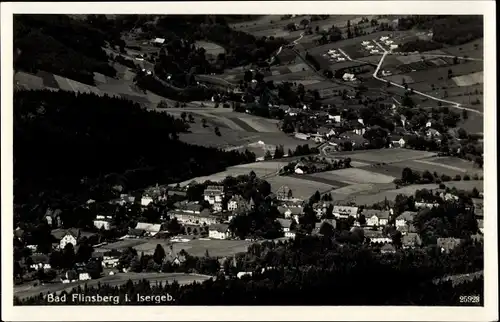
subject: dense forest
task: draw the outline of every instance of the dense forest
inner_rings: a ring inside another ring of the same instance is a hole
[[[98,72],[111,77],[116,77],[116,70],[108,62],[108,57],[102,48],[108,43],[112,45],[125,46],[124,42],[120,39],[120,35],[118,31],[111,29],[103,31],[95,28],[84,21],[73,19],[65,15],[15,15],[14,20],[14,50],[19,49],[20,53],[16,59],[15,68],[33,73],[42,70],[70,78],[86,84],[94,85],[93,72]]]
[[[225,152],[217,149],[191,145],[178,141],[178,133],[188,131],[188,123],[164,113],[144,110],[136,103],[121,98],[102,97],[92,94],[77,94],[61,91],[17,91],[14,95],[14,159],[15,203],[26,203],[34,196],[37,200],[39,196],[60,201],[62,197],[74,201],[74,197],[100,199],[110,196],[110,188],[118,185],[127,190],[133,190],[157,183],[170,183],[221,171],[227,166],[254,161],[256,156],[251,153]]]
[[[469,240],[464,242],[449,254],[440,253],[437,248],[431,247],[387,254],[379,253],[367,245],[355,241],[340,243],[329,237],[323,236],[314,237],[298,235],[294,241],[280,242],[267,242],[250,246],[247,252],[225,261],[222,269],[216,278],[205,282],[182,286],[175,282],[167,285],[151,285],[149,281],[134,284],[130,281],[124,285],[116,287],[104,284],[74,288],[69,294],[129,296],[134,299],[136,294],[170,294],[175,300],[175,305],[434,305],[460,305],[459,296],[473,294],[483,294],[484,281],[482,277],[455,286],[450,282],[435,282],[444,276],[475,272],[483,270],[482,259],[482,244]],[[207,265],[210,261],[207,253],[205,260],[206,264],[193,266],[196,261],[190,261],[188,254],[186,261],[175,271],[198,272],[201,266],[213,271],[213,265]],[[15,304],[45,304],[42,294],[25,300],[15,299]],[[252,276],[245,276],[240,279],[234,277],[236,272],[252,272]]]
[[[398,29],[405,30],[413,28],[432,30],[433,34],[432,40],[435,42],[451,45],[460,45],[483,37],[483,17],[478,15],[450,15],[444,16],[436,15],[432,16],[420,15],[415,15],[398,19]]]

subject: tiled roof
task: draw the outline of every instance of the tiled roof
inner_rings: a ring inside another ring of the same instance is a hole
[[[229,229],[229,225],[225,224],[214,224],[209,226],[209,230],[213,230],[224,233]]]
[[[363,214],[367,219],[370,218],[375,215],[376,216],[380,219],[388,219],[390,216],[390,212],[386,210],[367,209],[364,209],[361,214]]]

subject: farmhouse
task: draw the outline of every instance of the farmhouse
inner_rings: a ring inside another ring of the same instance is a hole
[[[225,224],[213,224],[209,226],[209,238],[218,239],[228,239],[230,236],[229,225]]]
[[[49,262],[49,258],[47,255],[41,254],[35,254],[31,256],[31,258],[33,262],[30,266],[31,269],[35,270],[42,269],[46,270],[51,269],[51,266]]]
[[[47,222],[48,225],[58,227],[61,225],[61,220],[60,216],[62,212],[60,209],[53,210],[49,207],[46,212],[45,214],[45,218]]]
[[[396,228],[398,229],[406,226],[413,221],[414,216],[418,215],[417,214],[417,212],[405,211],[399,215],[396,219]]]
[[[141,206],[146,207],[151,203],[153,202],[153,198],[148,195],[143,195],[141,198]]]
[[[298,216],[302,214],[303,212],[303,207],[299,206],[290,207],[284,206],[278,206],[278,210],[280,214],[282,214],[285,218],[290,219],[290,218],[293,219],[298,220]]]
[[[365,228],[364,232],[364,236],[369,239],[371,244],[385,244],[392,243],[392,239],[385,235],[380,231],[366,230]]]
[[[295,238],[295,234],[296,235],[294,231],[292,231],[292,221],[288,219],[278,218],[277,220],[280,224],[283,230],[285,237],[290,238]]]
[[[148,223],[138,222],[135,228],[136,229],[140,230],[144,230],[146,235],[150,236],[154,236],[159,232],[161,231],[162,225],[160,224],[154,224]]]
[[[380,248],[381,253],[385,254],[386,253],[395,253],[396,251],[395,247],[393,245],[389,244],[384,244],[381,248],[381,250]]]
[[[355,218],[359,217],[358,216],[358,207],[348,206],[334,206],[332,212],[335,217],[340,218],[349,218],[347,217],[352,216]]]
[[[391,135],[390,138],[391,142],[391,146],[396,148],[399,147],[403,148],[404,147],[406,142],[403,137],[404,136],[396,135]]]
[[[155,44],[162,44],[166,41],[165,40],[164,38],[155,38],[154,40],[153,38],[151,42]]]
[[[416,201],[415,203],[415,207],[419,209],[424,208],[429,208],[438,207],[439,205],[439,203],[431,203],[419,201]]]
[[[214,211],[221,211],[222,209],[222,201],[224,197],[224,187],[222,186],[209,186],[205,189],[204,194],[204,200],[208,202],[208,203],[213,206]]]
[[[389,220],[390,215],[390,211],[382,210],[368,209],[364,209],[361,214],[365,215],[367,225],[370,226],[383,226],[387,224]]]
[[[51,233],[55,240],[59,241],[59,247],[60,249],[64,249],[66,245],[70,243],[74,246],[76,246],[78,242],[81,238],[85,237],[89,238],[95,235],[96,234],[92,233],[83,232],[79,229],[72,229],[74,228],[66,230],[60,229],[51,230],[53,231]]]
[[[179,203],[175,203],[174,205],[177,209],[182,211],[186,213],[199,214],[200,214],[201,211],[203,207],[199,204],[194,202],[177,202]]]

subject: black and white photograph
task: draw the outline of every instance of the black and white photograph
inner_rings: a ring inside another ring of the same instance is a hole
[[[489,1],[398,2],[394,8],[386,1],[318,2],[270,2],[267,11],[265,2],[199,3],[65,3],[2,3],[2,272],[2,307],[8,306],[10,320],[44,320],[57,317],[56,308],[66,307],[67,321],[80,318],[75,312],[93,320],[107,320],[106,310],[115,310],[110,319],[132,319],[141,305],[159,314],[148,319],[186,319],[194,314],[204,320],[271,319],[323,320],[353,317],[365,313],[365,319],[427,319],[412,309],[449,307],[449,312],[429,319],[498,319],[496,167],[496,65],[495,4]],[[178,308],[187,314],[166,316]],[[140,320],[149,318],[143,307]],[[200,305],[214,310],[209,316]],[[370,315],[370,309],[386,308]],[[336,317],[335,308],[345,311]]]

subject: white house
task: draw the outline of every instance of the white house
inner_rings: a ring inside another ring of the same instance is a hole
[[[310,138],[311,137],[307,134],[301,133],[295,133],[295,138],[302,140],[309,140]]]
[[[294,170],[295,174],[304,174],[304,171],[300,168],[298,167]]]
[[[337,61],[345,61],[345,58],[341,57],[342,58],[338,58]]]
[[[375,47],[372,45],[367,45],[366,47],[367,49],[371,49]]]
[[[205,189],[204,194],[204,200],[208,202],[208,203],[213,206],[214,211],[221,211],[222,209],[222,201],[224,197],[224,187],[222,186],[209,186]]]
[[[145,231],[147,235],[151,236],[155,236],[157,233],[161,231],[162,224],[156,224],[148,223],[138,222],[135,228],[136,229]]]
[[[328,114],[328,119],[333,120],[338,123],[340,123],[342,118],[341,119],[341,115],[332,115]]]
[[[221,239],[219,240],[228,239],[230,236],[229,225],[225,224],[214,224],[209,226],[209,238],[216,239]]]
[[[165,40],[164,38],[156,38],[152,40],[152,43],[161,44],[162,44],[166,41]]]
[[[391,50],[397,49],[398,47],[399,46],[395,44],[391,44],[390,47]]]
[[[50,263],[45,263],[39,262],[30,265],[30,268],[34,270],[42,269],[46,270],[51,269],[51,267]]]
[[[280,224],[283,230],[285,237],[294,239],[296,235],[297,234],[293,231],[290,230],[292,221],[288,219],[278,218],[277,220]]]
[[[429,128],[432,126],[432,122],[430,121],[429,120],[426,124],[426,127]]]
[[[389,46],[389,45],[393,44],[393,41],[391,40],[387,40],[386,39],[385,44]]]
[[[252,272],[238,272],[237,274],[237,278],[240,278],[238,279],[242,278],[242,277],[247,275],[252,276]]]
[[[385,41],[389,39],[390,38],[386,36],[382,36],[381,38],[380,36],[380,41]]]
[[[372,54],[378,54],[381,52],[377,49],[373,49],[369,52]]]
[[[244,199],[243,197],[239,195],[234,195],[228,202],[228,203],[227,207],[229,211],[243,210],[243,209],[247,208],[248,204]]]
[[[94,226],[98,229],[104,228],[102,229],[106,230],[110,230],[111,225],[109,221],[105,220],[94,220]]]
[[[116,257],[104,256],[102,261],[102,265],[105,267],[110,268],[115,267],[117,266],[119,262],[119,258]]]
[[[368,41],[363,41],[362,44],[364,46],[368,45],[369,44],[371,43]]]
[[[406,142],[403,137],[399,136],[391,136],[391,143],[392,147],[404,147],[406,143]]]
[[[344,73],[343,77],[342,77],[344,81],[354,81],[356,79],[354,74],[346,73]]]
[[[415,202],[415,207],[420,209],[421,208],[429,208],[438,207],[439,205],[439,203],[432,203],[417,201],[419,202]]]

